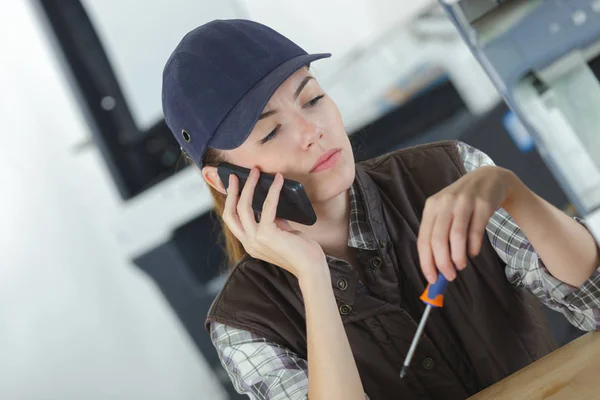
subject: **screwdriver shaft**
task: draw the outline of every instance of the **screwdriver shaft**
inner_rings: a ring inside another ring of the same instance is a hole
[[[423,332],[428,318],[432,308],[434,308],[430,305],[427,305],[424,312],[410,347],[403,365],[400,375],[401,379],[405,377],[409,366],[415,351]]]

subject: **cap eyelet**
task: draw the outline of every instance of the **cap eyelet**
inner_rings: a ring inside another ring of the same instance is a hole
[[[181,131],[184,140],[189,143],[191,141],[191,137],[189,133],[184,129],[183,128],[182,133]]]

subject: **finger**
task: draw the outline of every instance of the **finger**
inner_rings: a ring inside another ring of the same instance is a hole
[[[432,228],[435,221],[435,215],[430,207],[431,201],[427,201],[425,205],[421,222],[417,242],[417,246],[421,268],[424,275],[428,282],[432,284],[436,282],[437,278],[437,272],[431,248],[431,238]]]
[[[236,175],[230,174],[229,177],[229,182],[223,213],[223,220],[227,225],[230,230],[242,243],[245,238],[245,235],[243,227],[237,213],[237,207],[239,188],[239,182]]]
[[[475,204],[474,210],[468,233],[468,248],[470,256],[474,256],[478,255],[481,249],[486,227],[493,212],[487,204],[483,202],[480,202]]]
[[[245,183],[237,205],[237,212],[246,235],[254,237],[257,229],[257,224],[252,204],[254,192],[259,176],[259,172],[256,168],[252,168],[248,178]]]
[[[458,204],[455,210],[450,231],[450,238],[451,258],[454,265],[457,269],[462,270],[467,266],[467,237],[469,225],[473,209],[471,203],[467,201],[463,201]]]
[[[431,245],[435,263],[439,271],[451,282],[456,276],[456,271],[454,266],[450,257],[449,233],[451,224],[453,219],[453,214],[449,209],[449,207],[446,207],[438,213],[432,232]]]
[[[263,204],[261,216],[261,224],[272,224],[276,217],[277,206],[279,201],[280,194],[283,183],[283,178],[281,174],[277,173],[273,182],[270,187],[266,198]]]

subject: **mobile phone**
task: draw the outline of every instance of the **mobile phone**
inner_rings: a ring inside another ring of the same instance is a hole
[[[276,217],[306,225],[313,225],[316,221],[316,215],[302,184],[296,181],[284,178],[283,186],[281,190],[276,212]],[[240,193],[249,176],[250,170],[246,168],[224,162],[221,162],[217,167],[218,174],[226,189],[229,183],[229,175],[232,174],[238,176]],[[262,207],[275,176],[261,172],[253,195],[252,208],[258,212],[262,212]]]

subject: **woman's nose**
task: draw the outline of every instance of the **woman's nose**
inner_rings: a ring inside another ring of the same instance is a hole
[[[323,135],[318,126],[312,121],[300,115],[297,122],[302,139],[303,147],[307,148],[311,146],[319,140]]]

